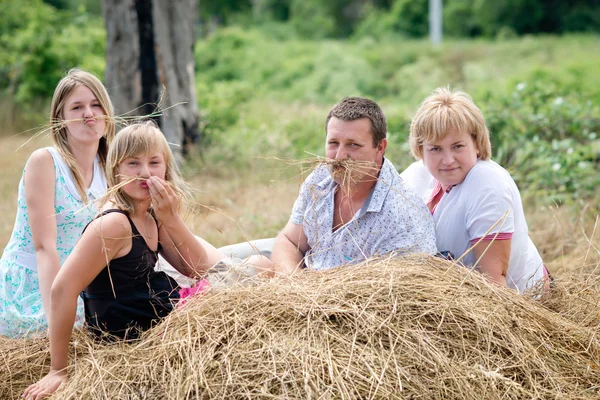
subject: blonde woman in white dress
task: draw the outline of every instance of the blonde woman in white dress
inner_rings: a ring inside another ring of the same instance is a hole
[[[51,135],[54,145],[34,151],[26,164],[18,190],[18,203],[16,219],[12,234],[0,261],[0,335],[20,337],[46,333],[50,288],[61,266],[74,247],[84,227],[90,222],[97,211],[93,201],[106,193],[106,182],[104,168],[108,146],[115,134],[114,109],[105,88],[98,78],[89,72],[73,69],[58,83],[53,96],[51,107]],[[81,323],[84,319],[83,306],[80,300],[76,319]]]

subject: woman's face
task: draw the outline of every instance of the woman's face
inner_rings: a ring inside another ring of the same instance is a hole
[[[165,158],[163,152],[153,152],[149,154],[135,156],[124,159],[119,165],[119,172],[121,181],[129,179],[133,177],[142,178],[133,181],[123,187],[123,191],[131,198],[137,200],[143,200],[148,199],[150,195],[147,179],[154,175],[164,180],[165,178],[167,167]]]
[[[476,164],[478,157],[478,150],[472,135],[465,131],[460,132],[455,129],[450,129],[440,142],[425,142],[423,145],[423,161],[429,171],[441,184],[444,190],[451,186],[462,183],[470,170]]]
[[[97,118],[106,115],[99,101],[90,89],[84,85],[80,85],[75,88],[66,99],[62,114],[64,120],[74,120],[66,125],[69,143],[81,142],[85,143],[97,141],[98,142],[105,132],[106,126],[106,122],[104,118]]]

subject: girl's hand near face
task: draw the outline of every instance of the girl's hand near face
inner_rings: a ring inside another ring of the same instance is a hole
[[[171,186],[165,181],[155,176],[151,176],[147,181],[149,189],[153,209],[158,220],[159,221],[164,224],[177,218],[178,214],[178,210],[179,196]]]

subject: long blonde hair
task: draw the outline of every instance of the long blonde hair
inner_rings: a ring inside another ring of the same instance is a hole
[[[418,159],[423,159],[423,143],[428,142],[436,142],[441,140],[451,128],[460,131],[467,131],[473,138],[479,152],[479,159],[484,160],[489,160],[491,156],[491,146],[488,129],[482,112],[475,104],[470,96],[464,92],[443,87],[439,87],[424,100],[417,111],[411,123],[409,137],[412,154]]]
[[[68,143],[68,134],[66,124],[62,123],[64,119],[63,112],[66,101],[73,90],[80,86],[84,86],[90,89],[100,104],[105,114],[105,134],[100,140],[97,155],[98,153],[103,172],[105,168],[108,148],[115,135],[115,130],[114,107],[103,84],[96,76],[89,72],[77,69],[70,69],[58,84],[54,92],[51,105],[50,122],[52,127],[51,131],[51,135],[53,142],[71,171],[76,185],[77,190],[83,201],[87,202],[86,188],[82,174],[70,147]]]
[[[130,213],[134,212],[134,205],[132,200],[122,189],[119,167],[122,162],[129,158],[158,152],[163,154],[166,166],[165,179],[175,190],[180,195],[179,208],[186,206],[190,198],[190,187],[181,177],[174,157],[167,141],[160,129],[151,120],[130,125],[120,130],[111,144],[108,151],[106,166],[106,173],[110,196],[105,199],[110,201],[121,210]]]

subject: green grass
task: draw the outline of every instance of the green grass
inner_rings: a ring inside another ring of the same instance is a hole
[[[261,162],[255,157],[266,156],[305,158],[312,154],[323,155],[324,120],[329,108],[343,97],[356,95],[370,97],[379,103],[388,117],[389,137],[388,156],[400,170],[413,161],[407,143],[410,120],[421,101],[438,86],[449,86],[467,91],[484,111],[494,138],[494,153],[512,172],[527,171],[515,175],[527,197],[527,186],[535,187],[531,194],[546,203],[579,201],[581,205],[595,194],[589,189],[600,183],[594,176],[599,167],[593,163],[594,153],[587,150],[595,145],[600,129],[600,76],[596,71],[600,61],[600,38],[594,35],[585,35],[524,37],[505,40],[451,40],[436,48],[423,40],[412,40],[391,36],[378,40],[367,38],[340,41],[332,40],[313,41],[269,36],[259,29],[245,30],[235,27],[222,30],[196,45],[197,91],[203,119],[202,161],[210,165],[225,165],[239,169],[260,168]],[[573,148],[575,156],[566,158],[551,149]],[[531,157],[546,158],[536,162],[538,169],[522,168]],[[537,146],[531,144],[536,138],[544,140],[544,152],[536,153]],[[586,174],[584,185],[568,185],[580,175]],[[566,99],[561,108],[554,105],[557,98]],[[548,169],[559,164],[565,167],[556,171]],[[568,168],[573,165],[585,165],[584,169]],[[574,144],[563,141],[574,136]],[[548,192],[547,199],[539,195]]]

